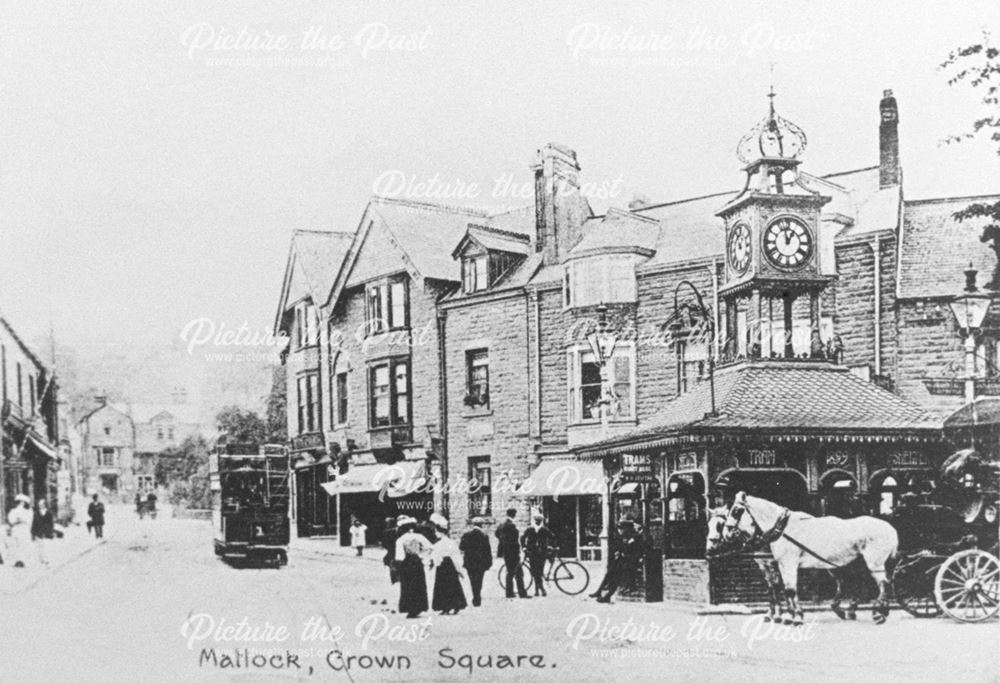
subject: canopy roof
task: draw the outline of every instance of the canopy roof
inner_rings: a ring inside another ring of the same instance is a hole
[[[711,414],[711,386],[707,380],[700,381],[688,392],[667,403],[648,427],[577,449],[580,453],[604,451],[621,452],[643,445],[666,445],[665,439],[689,439],[695,435],[748,434],[791,440],[814,438],[829,440],[855,440],[938,439],[941,434],[941,420],[917,405],[851,373],[846,368],[822,362],[762,361],[725,368],[715,375],[716,415]]]

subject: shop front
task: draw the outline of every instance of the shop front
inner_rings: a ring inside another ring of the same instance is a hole
[[[367,544],[377,544],[385,528],[385,519],[404,514],[420,519],[426,518],[433,510],[433,493],[427,483],[427,465],[425,459],[400,461],[391,464],[357,460],[349,466],[347,471],[322,485],[328,501],[332,501],[336,509],[339,528],[340,544],[347,547],[350,543],[349,529],[355,518],[367,527]]]
[[[739,554],[707,561],[705,555],[708,511],[729,503],[740,490],[798,511],[847,517],[870,513],[890,516],[904,493],[932,485],[936,467],[949,452],[941,436],[941,422],[912,403],[829,365],[799,370],[794,365],[732,368],[717,382],[717,411],[711,411],[708,387],[700,386],[664,406],[661,425],[579,449],[581,456],[602,455],[610,476],[619,476],[623,484],[612,487],[610,506],[613,526],[626,514],[635,518],[649,535],[650,545],[659,547],[663,563],[663,595],[668,599],[716,603],[757,603],[766,601],[766,588],[753,554]],[[800,600],[826,599],[834,588],[826,571],[803,571],[800,580]]]
[[[561,557],[571,557],[585,561],[599,561],[603,559],[602,540],[606,537],[605,524],[608,495],[608,485],[601,460],[580,461],[562,458],[542,459],[515,494],[533,508],[541,510],[555,536],[557,551]]]
[[[297,535],[302,537],[328,536],[337,534],[337,514],[335,505],[330,505],[328,497],[322,487],[327,482],[335,478],[336,465],[329,454],[322,434],[315,432],[294,436],[289,445],[294,479],[293,496],[291,511]]]

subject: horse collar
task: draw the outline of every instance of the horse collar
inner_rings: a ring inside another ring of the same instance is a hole
[[[761,539],[764,544],[768,544],[772,543],[782,536],[790,518],[790,509],[784,508],[772,528],[763,534]]]

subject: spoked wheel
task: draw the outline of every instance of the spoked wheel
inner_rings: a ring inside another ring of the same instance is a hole
[[[921,561],[907,563],[898,567],[893,575],[892,581],[895,598],[899,605],[910,614],[917,618],[932,618],[938,616],[943,612],[936,600],[934,593],[934,570],[935,562],[928,567],[927,562]]]
[[[954,554],[945,561],[939,569],[935,578],[935,597],[942,610],[951,618],[964,622],[979,622],[994,618],[1000,611],[1000,559],[989,553],[975,548]]]
[[[589,584],[589,573],[583,565],[576,561],[569,560],[558,563],[552,570],[552,579],[560,590],[567,595],[577,595],[585,591]]]
[[[522,573],[525,591],[529,590],[533,584],[531,574],[526,564],[522,563],[519,567]],[[502,589],[506,590],[506,576],[507,578],[506,564],[501,563],[497,573],[498,581]]]

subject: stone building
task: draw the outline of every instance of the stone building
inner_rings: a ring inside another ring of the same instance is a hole
[[[101,396],[97,399],[97,407],[78,421],[77,427],[81,440],[81,451],[79,456],[80,476],[84,494],[88,497],[96,493],[114,501],[127,502],[131,500],[139,485],[135,469],[135,451],[136,439],[135,426],[126,408],[108,403],[105,397]]]
[[[2,455],[0,459],[0,513],[5,514],[13,504],[14,497],[19,494],[26,494],[34,501],[44,497],[56,514],[60,514],[60,497],[58,491],[57,474],[62,464],[57,450],[58,434],[57,388],[52,372],[21,339],[6,319],[0,317],[0,387],[2,391]]]
[[[585,174],[573,150],[552,143],[539,150],[534,168],[535,206],[497,216],[467,209],[374,198],[366,208],[345,259],[327,271],[333,283],[320,305],[318,374],[323,420],[316,458],[328,458],[328,489],[343,495],[375,494],[377,473],[392,462],[417,463],[444,491],[434,499],[459,531],[473,514],[495,519],[513,504],[522,524],[533,507],[546,512],[563,554],[602,560],[615,519],[634,515],[652,534],[676,597],[708,596],[704,567],[668,561],[695,562],[703,545],[705,510],[732,480],[787,494],[795,503],[817,511],[836,509],[847,490],[884,515],[908,487],[921,486],[948,448],[939,430],[944,417],[962,404],[963,340],[949,304],[962,290],[970,259],[983,285],[998,262],[980,221],[956,222],[952,213],[972,201],[997,201],[997,197],[906,200],[899,154],[899,111],[890,90],[878,104],[879,164],[824,175],[799,168],[805,137],[773,109],[741,144],[748,173],[745,189],[659,203],[641,202],[595,215],[581,191]],[[975,339],[979,393],[993,392],[998,329],[994,310]],[[610,491],[606,479],[621,475],[621,485]],[[796,420],[771,413],[799,410]]]

